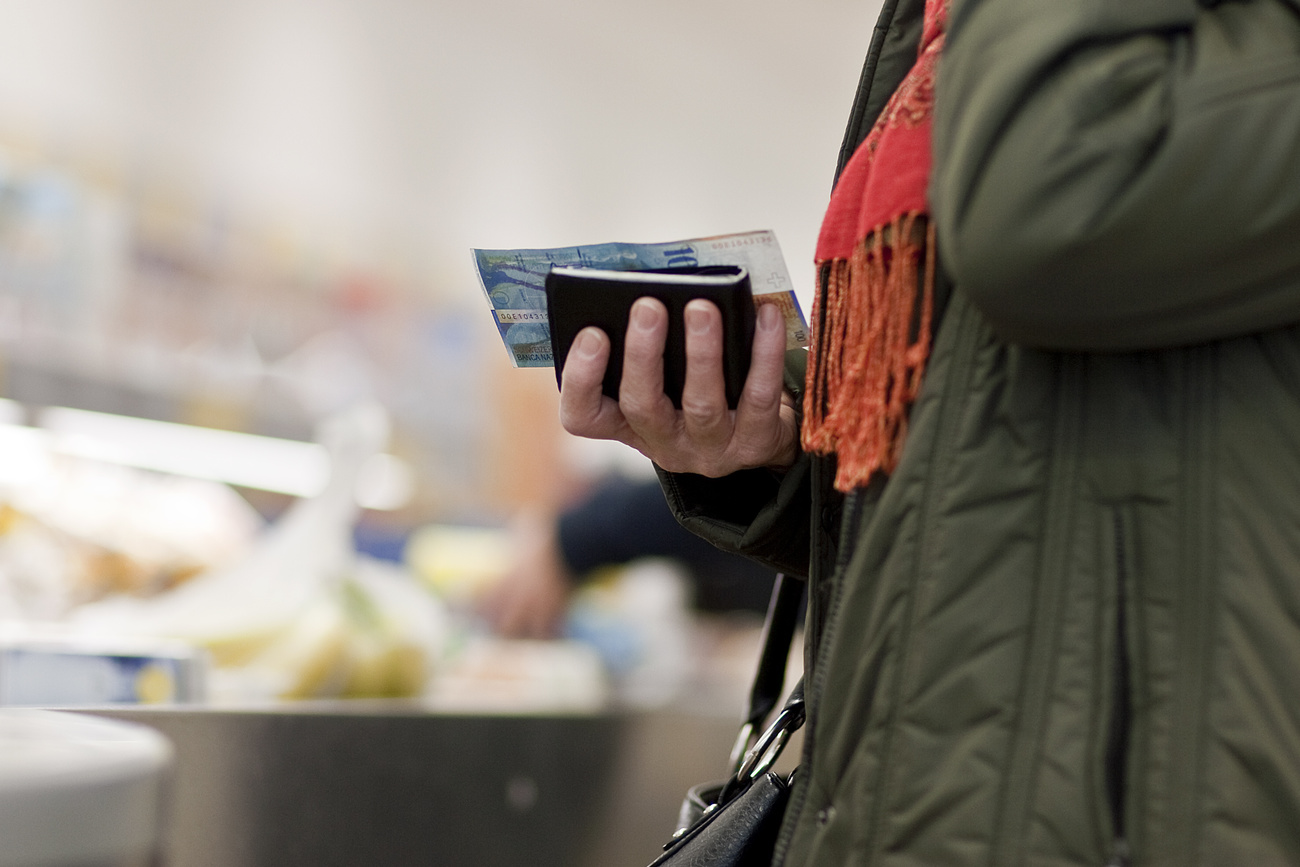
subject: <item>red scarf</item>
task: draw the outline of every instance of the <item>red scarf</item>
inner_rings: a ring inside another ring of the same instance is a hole
[[[846,492],[866,483],[876,471],[890,472],[896,467],[906,432],[907,412],[917,395],[930,347],[934,267],[934,235],[928,216],[927,190],[931,169],[931,135],[935,69],[943,44],[949,0],[926,0],[922,41],[916,61],[845,168],[835,186],[819,237],[815,258],[825,283],[813,310],[814,330],[806,386],[802,440],[805,451],[839,456],[835,488]]]

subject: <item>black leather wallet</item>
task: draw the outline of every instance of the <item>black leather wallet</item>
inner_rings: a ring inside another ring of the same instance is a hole
[[[737,266],[714,265],[683,268],[620,271],[575,267],[553,267],[546,278],[547,308],[557,383],[561,382],[564,363],[577,332],[588,326],[598,326],[611,338],[611,354],[603,382],[603,393],[617,399],[623,366],[623,348],[630,306],[639,297],[652,296],[664,303],[669,313],[669,328],[664,358],[664,391],[680,407],[686,367],[683,314],[686,303],[696,297],[711,300],[722,313],[724,332],[723,366],[727,400],[731,408],[737,405],[749,367],[756,316],[747,270]]]

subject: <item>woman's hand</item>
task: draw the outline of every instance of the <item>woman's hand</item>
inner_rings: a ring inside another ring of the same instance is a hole
[[[665,470],[717,477],[753,467],[789,468],[799,452],[793,399],[783,390],[783,368],[786,339],[784,319],[775,305],[761,304],[758,311],[750,370],[736,410],[727,406],[722,365],[722,324],[720,312],[711,302],[695,299],[685,306],[687,368],[680,411],[663,392],[663,356],[668,328],[668,314],[662,303],[648,296],[635,301],[629,319],[619,401],[603,396],[601,387],[610,349],[610,339],[596,327],[580,331],[565,362],[559,414],[566,431],[583,437],[618,440],[637,449]]]

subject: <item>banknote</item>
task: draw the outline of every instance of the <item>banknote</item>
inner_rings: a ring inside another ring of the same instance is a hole
[[[618,242],[545,249],[472,250],[477,273],[494,315],[499,333],[515,367],[554,367],[546,312],[545,277],[552,266],[572,266],[619,270],[629,270],[711,265],[738,265],[748,270],[756,303],[777,303],[786,319],[787,347],[808,346],[808,328],[775,235],[770,231],[758,231],[660,243],[643,244]]]

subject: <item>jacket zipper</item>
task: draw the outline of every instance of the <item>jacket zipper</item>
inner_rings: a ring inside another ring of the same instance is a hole
[[[1114,536],[1116,567],[1115,640],[1113,657],[1112,698],[1105,762],[1106,791],[1112,824],[1111,855],[1106,867],[1129,867],[1130,852],[1126,834],[1126,805],[1127,764],[1131,734],[1131,714],[1130,653],[1127,630],[1127,613],[1129,592],[1124,527],[1119,509],[1114,512]]]

